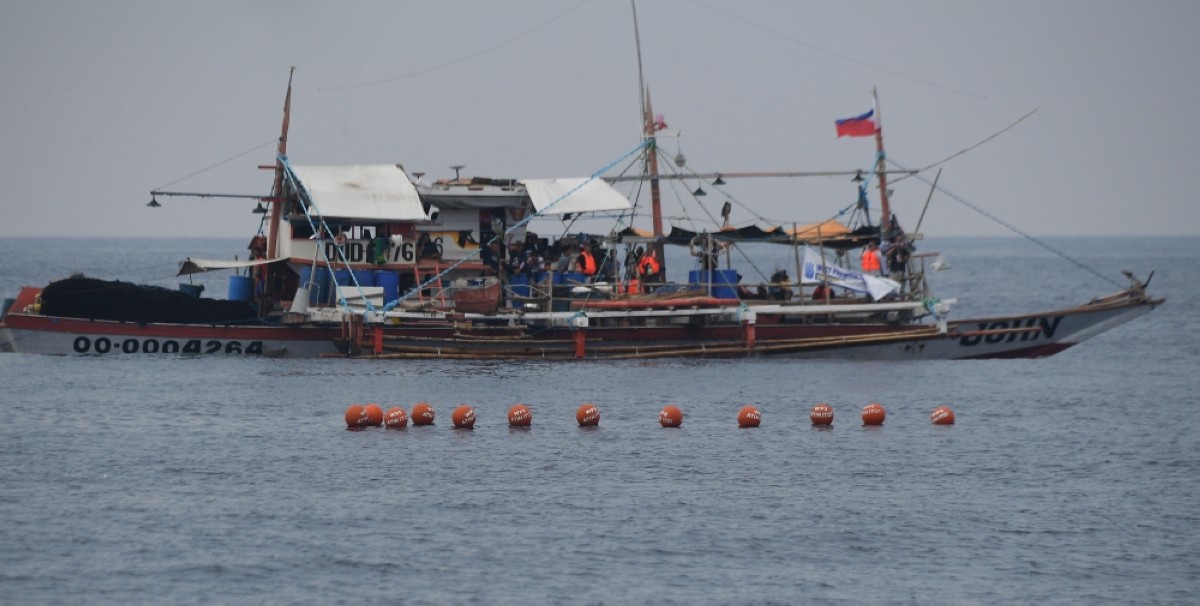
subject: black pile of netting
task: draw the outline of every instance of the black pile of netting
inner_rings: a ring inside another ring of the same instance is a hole
[[[75,276],[51,283],[42,290],[41,314],[52,316],[145,323],[232,324],[252,323],[256,321],[255,308],[248,302],[195,298],[181,292],[165,288],[118,281],[109,281]]]

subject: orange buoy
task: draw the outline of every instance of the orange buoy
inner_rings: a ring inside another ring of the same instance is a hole
[[[464,404],[457,407],[452,413],[452,421],[455,428],[464,429],[473,429],[475,421],[475,413],[472,407]]]
[[[348,428],[360,428],[369,425],[369,418],[364,406],[360,404],[355,404],[348,407],[345,412],[345,420]]]
[[[386,412],[384,416],[384,424],[387,429],[403,429],[407,427],[408,423],[408,416],[402,407],[391,407]]]
[[[810,414],[810,418],[812,425],[819,426],[827,426],[832,424],[834,416],[834,412],[831,406],[826,403],[818,403],[811,408]]]
[[[510,426],[519,427],[526,427],[531,426],[531,413],[526,405],[518,403],[511,407],[508,412],[508,421]]]
[[[672,405],[667,405],[660,411],[659,418],[660,425],[663,427],[677,427],[681,426],[683,419],[683,413],[679,407]]]
[[[581,427],[591,427],[598,426],[600,419],[600,411],[593,403],[586,403],[577,408],[576,419]]]
[[[382,425],[384,414],[382,409],[377,403],[369,403],[363,407],[368,419],[368,425],[377,427]]]
[[[932,411],[931,416],[932,423],[936,425],[953,425],[955,422],[955,415],[952,409],[946,406],[939,406]]]
[[[886,415],[886,411],[883,406],[877,403],[872,402],[863,408],[862,415],[863,425],[883,425]]]
[[[761,413],[756,407],[748,405],[742,407],[739,411],[737,419],[739,427],[746,428],[759,427],[761,420]]]
[[[435,413],[433,407],[426,402],[421,401],[413,406],[411,414],[411,419],[414,426],[420,426],[431,425],[434,423]]]

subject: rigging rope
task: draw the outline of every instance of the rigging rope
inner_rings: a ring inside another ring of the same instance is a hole
[[[333,265],[322,243],[321,233],[333,234],[307,188],[294,173],[292,168],[286,156],[279,155],[278,160],[284,168],[284,177],[302,197],[300,206],[303,211],[311,229],[316,237],[315,246],[321,254],[327,268],[333,274]],[[336,255],[346,267],[350,277],[364,302],[367,312],[375,311],[373,305],[366,295],[355,274],[350,268],[349,262],[346,258],[342,246],[334,246]],[[348,301],[336,289],[339,305],[348,309]],[[316,209],[317,219],[315,224],[310,211],[310,206]]]
[[[889,69],[885,67],[855,58],[840,52],[798,39],[774,29],[753,22],[739,15],[714,7],[698,0],[692,0],[692,3],[729,18],[740,22],[745,25],[793,43],[832,57],[896,77],[944,91],[953,93],[980,100],[986,100],[985,96],[968,91],[958,89]]]
[[[1089,273],[1119,288],[1124,288],[1124,286],[1078,260],[1050,245],[1029,234],[948,190],[944,187],[938,185],[918,174],[914,174],[916,178],[952,199],[1028,240]],[[889,157],[888,162],[904,170],[909,170]]]
[[[589,2],[591,0],[581,0],[581,1],[546,21],[517,35],[490,46],[450,61],[429,67],[419,69],[408,73],[393,77],[344,85],[318,88],[321,92],[345,90],[394,82],[429,73],[465,62],[510,44],[530,35],[561,19]]]
[[[451,272],[458,267],[480,254],[484,247],[488,246],[505,236],[528,223],[560,203],[597,178],[602,178],[603,174],[632,155],[638,152],[647,145],[647,141],[643,141],[633,148],[599,170],[594,172],[585,180],[560,196],[550,204],[539,211],[528,213],[526,217],[506,229],[503,234],[497,234],[489,241],[481,245],[479,249],[468,253],[464,258],[456,262],[400,297],[384,306],[383,311],[387,312]]]
[[[928,165],[911,174],[905,175],[892,180],[893,184],[908,178],[915,176],[919,173],[928,171],[964,154],[975,149],[1007,132],[1038,111],[1036,108],[1022,116],[1009,125],[982,140],[947,157],[941,160]]]
[[[248,150],[187,175],[169,183],[156,187],[153,191],[160,190],[207,171],[242,157],[269,145],[277,143],[278,139],[272,139]]]

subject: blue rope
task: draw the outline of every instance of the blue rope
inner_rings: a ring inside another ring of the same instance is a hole
[[[332,233],[332,231],[324,220],[319,208],[316,204],[307,188],[295,174],[286,156],[279,154],[278,159],[283,167],[286,179],[303,197],[301,207],[312,231],[317,236],[316,245],[321,254],[326,266],[330,271],[332,279],[333,264],[325,250],[320,235],[324,233]],[[351,278],[366,306],[368,312],[374,312],[374,307],[366,296],[353,271],[349,270],[349,263],[341,247],[335,247],[336,253],[349,272]],[[339,294],[339,305],[344,308],[348,308],[348,301]],[[317,210],[317,223],[315,223],[310,212],[310,206]]]

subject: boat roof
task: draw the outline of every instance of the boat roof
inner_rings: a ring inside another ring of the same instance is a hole
[[[400,165],[350,165],[346,166],[288,166],[297,182],[307,191],[307,198],[320,216],[385,221],[425,221],[429,219],[416,188]]]
[[[346,166],[289,166],[293,175],[321,216],[365,220],[396,221],[427,221],[429,204],[442,208],[491,208],[522,207],[528,200],[538,214],[547,215],[629,210],[632,206],[627,198],[602,179],[589,178],[511,179],[474,178],[438,181],[431,186],[413,184],[401,165],[350,165]]]
[[[602,179],[594,178],[554,178],[550,179],[521,179],[520,183],[524,184],[538,215],[558,215],[606,211],[625,211],[632,208],[630,200]]]

